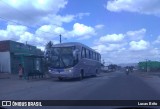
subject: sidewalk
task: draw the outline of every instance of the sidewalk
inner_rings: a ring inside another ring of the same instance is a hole
[[[18,74],[2,73],[0,73],[0,80],[5,79],[9,81],[15,80],[13,81],[19,80],[19,78]],[[35,79],[35,77],[32,78],[31,76],[28,80],[27,77],[22,77],[21,81],[22,80],[33,81],[37,80],[41,80],[50,79],[50,76],[48,74],[44,74],[46,75],[42,78],[39,78],[38,75]]]
[[[0,73],[0,79],[9,79],[11,76],[11,74],[7,73]]]

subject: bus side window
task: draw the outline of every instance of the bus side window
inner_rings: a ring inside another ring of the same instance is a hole
[[[98,61],[100,61],[100,55],[98,53]]]
[[[95,60],[97,60],[97,53],[95,53]]]
[[[90,50],[86,49],[86,58],[90,59],[89,58],[89,51]]]
[[[93,59],[91,57],[91,51],[89,49],[89,59]]]
[[[94,52],[90,51],[90,59],[94,59],[91,57],[93,57],[93,53]]]
[[[82,49],[82,54],[81,54],[83,59],[84,57],[85,59],[86,55],[85,51],[86,51],[84,47]]]
[[[99,54],[97,54],[97,61],[99,61]]]
[[[93,51],[93,60],[95,60],[95,53]]]

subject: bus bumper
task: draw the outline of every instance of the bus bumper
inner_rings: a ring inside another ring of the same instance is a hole
[[[56,78],[75,78],[74,73],[70,71],[71,72],[61,71],[63,72],[50,71],[49,72],[51,77]]]

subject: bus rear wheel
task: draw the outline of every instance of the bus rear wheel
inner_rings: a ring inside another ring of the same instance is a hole
[[[98,69],[96,69],[95,73],[95,77],[98,76]]]
[[[64,79],[61,77],[58,78],[60,81]]]
[[[81,69],[79,80],[82,80],[84,77],[83,69],[82,71]]]

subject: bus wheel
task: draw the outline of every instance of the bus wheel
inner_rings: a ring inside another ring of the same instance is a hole
[[[98,70],[96,68],[95,76],[98,76]]]
[[[84,72],[85,71],[81,70],[79,79],[82,80],[84,77]]]
[[[61,77],[58,78],[60,81],[64,79]]]

